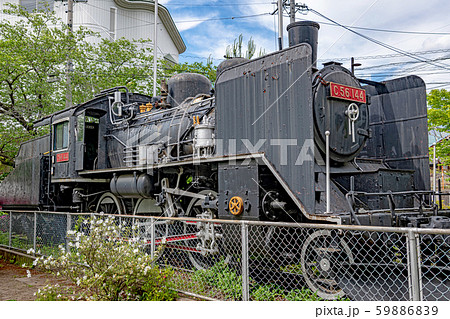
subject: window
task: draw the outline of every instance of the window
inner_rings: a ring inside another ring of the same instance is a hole
[[[83,112],[82,114],[78,115],[77,120],[77,141],[79,142],[83,142],[84,138],[84,131],[85,117]]]
[[[115,8],[110,8],[110,38],[111,40],[115,40],[116,38],[116,23],[117,9]]]
[[[54,150],[61,150],[67,148],[68,148],[69,136],[69,123],[70,122],[66,121],[54,125]]]
[[[45,9],[45,4],[47,4],[49,10],[53,10],[54,6],[54,0],[20,0],[19,4],[28,12],[32,13],[35,10],[41,10]]]

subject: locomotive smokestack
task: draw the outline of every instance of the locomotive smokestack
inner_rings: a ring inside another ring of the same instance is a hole
[[[316,68],[317,55],[318,39],[318,31],[320,27],[318,23],[311,21],[302,21],[298,22],[295,22],[288,25],[287,28],[289,40],[289,47],[302,43],[307,43],[311,46],[312,50],[312,67]]]

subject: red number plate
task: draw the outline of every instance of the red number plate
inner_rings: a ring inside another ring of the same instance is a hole
[[[67,152],[63,152],[65,153],[60,153],[56,155],[56,162],[64,162],[69,161],[69,153]]]
[[[347,86],[330,82],[330,97],[335,98],[358,102],[362,103],[366,103],[366,95],[365,90],[357,88]]]

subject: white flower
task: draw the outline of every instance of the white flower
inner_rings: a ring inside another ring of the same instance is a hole
[[[32,264],[34,265],[32,266],[36,266],[38,261],[38,259],[35,259]]]
[[[30,278],[31,277],[31,273],[28,269],[27,271],[27,277]]]
[[[35,252],[33,248],[31,248],[27,250],[27,254],[30,254],[35,253]]]
[[[26,266],[25,262],[24,265],[23,263],[21,267],[23,268],[27,267]]]
[[[76,284],[77,284],[78,287],[80,285],[81,281],[78,277]]]
[[[58,293],[57,298],[60,298],[61,296],[61,294],[59,294]]]

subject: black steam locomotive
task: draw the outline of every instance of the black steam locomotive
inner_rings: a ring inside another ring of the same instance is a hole
[[[16,167],[2,183],[0,189],[0,204],[5,209],[31,209],[80,212],[91,211],[119,214],[145,214],[243,220],[326,223],[393,226],[449,228],[448,212],[439,210],[431,201],[428,152],[426,95],[425,84],[419,77],[409,76],[380,83],[357,78],[339,63],[329,61],[320,70],[316,67],[319,24],[312,22],[297,22],[288,26],[290,48],[252,60],[232,59],[219,64],[214,92],[208,78],[198,74],[177,74],[164,85],[160,96],[153,97],[130,92],[124,87],[117,87],[103,92],[90,101],[60,111],[35,122],[35,127],[50,126],[50,134],[22,144],[16,160]],[[196,250],[203,256],[215,253],[219,229],[214,227],[198,233]],[[321,295],[334,298],[332,290]],[[321,289],[308,281],[312,288]]]

